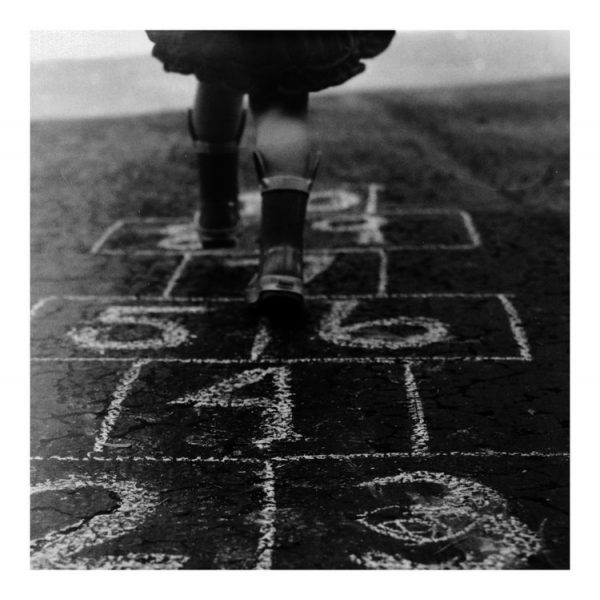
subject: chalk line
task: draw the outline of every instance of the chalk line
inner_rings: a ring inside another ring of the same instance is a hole
[[[383,249],[379,249],[378,254],[380,259],[379,270],[377,297],[387,297],[388,279],[388,264],[389,266],[388,256],[387,252]]]
[[[482,244],[481,236],[476,228],[472,218],[470,214],[464,210],[460,210],[459,213],[463,221],[466,230],[471,240],[473,249],[474,248],[480,247]]]
[[[429,441],[429,435],[425,419],[422,400],[420,396],[417,384],[410,363],[404,364],[404,376],[406,393],[409,401],[409,412],[411,420],[411,453],[417,456],[427,454]]]
[[[37,363],[104,362],[130,362],[134,359],[139,359],[160,364],[167,363],[186,364],[223,365],[240,365],[253,364],[258,366],[267,365],[324,364],[402,364],[408,361],[429,362],[490,362],[527,362],[532,360],[518,355],[480,355],[476,356],[470,355],[448,355],[444,356],[430,355],[404,354],[406,355],[371,356],[325,357],[259,358],[256,362],[248,359],[204,358],[199,357],[191,358],[140,356],[131,357],[109,356],[81,357],[33,356],[30,360]]]
[[[364,215],[374,215],[378,214],[378,192],[384,187],[379,184],[373,183],[368,184],[368,194],[365,206]]]
[[[406,207],[403,208],[394,206],[385,206],[379,210],[379,214],[390,216],[417,216],[421,215],[432,216],[451,216],[460,217],[460,213],[470,214],[468,212],[457,208],[446,208],[440,207],[436,208]]]
[[[120,463],[143,463],[166,464],[180,463],[184,464],[205,463],[239,463],[262,464],[265,458],[254,457],[226,456],[191,457],[185,456],[180,457],[163,455],[93,455],[89,452],[88,455],[80,457],[76,456],[66,456],[52,455],[47,457],[39,456],[34,456],[29,459],[34,462],[42,462],[46,461],[65,462],[109,463],[113,462]]]
[[[142,367],[146,365],[148,361],[142,360],[137,360],[124,375],[121,380],[114,393],[106,415],[101,424],[99,432],[94,443],[93,452],[101,452],[104,448],[117,420],[121,413],[122,405],[128,394],[133,384],[140,374]]]
[[[37,315],[46,304],[59,298],[56,295],[44,297],[37,301],[32,307],[30,311],[30,317],[33,318]]]
[[[179,457],[160,455],[130,456],[116,455],[89,455],[84,457],[51,455],[46,457],[42,456],[33,456],[29,459],[33,462],[55,461],[60,462],[107,462],[127,463],[131,462],[164,464],[181,463],[238,463],[263,464],[266,458],[257,456],[198,456],[194,457],[184,456]],[[418,459],[455,458],[491,458],[546,458],[569,459],[571,453],[564,451],[502,451],[490,450],[468,451],[455,450],[457,451],[428,451],[418,455]],[[416,458],[412,451],[406,452],[376,452],[372,453],[364,452],[316,454],[295,454],[270,456],[269,460],[276,463],[311,461],[335,461],[405,459]]]
[[[126,221],[123,219],[119,219],[106,229],[102,235],[94,244],[90,250],[90,254],[97,254],[102,247],[110,237],[124,225]]]
[[[451,244],[441,243],[415,244],[400,244],[384,245],[387,251],[462,251],[473,250],[476,246],[470,243],[455,243]],[[376,252],[381,243],[361,246],[346,246],[314,248],[310,251],[310,255],[355,254],[364,254]],[[253,252],[248,249],[229,250],[221,249],[205,249],[201,250],[188,250],[193,257],[211,257],[236,259],[249,256],[258,257],[258,251]],[[151,256],[182,255],[182,250],[170,250],[138,249],[132,250],[104,249],[100,254],[112,256]]]
[[[306,296],[306,300],[350,300],[354,299],[367,300],[374,300],[404,298],[471,298],[475,299],[496,298],[500,295],[506,298],[514,297],[515,293],[497,292],[422,292],[418,293],[389,293],[384,296],[379,296],[375,293],[351,294],[315,294]],[[65,295],[55,297],[69,301],[82,302],[90,301],[105,302],[134,301],[169,302],[184,304],[239,302],[244,302],[243,297],[221,296],[175,296],[168,298],[160,296],[109,295],[105,296],[97,295]]]
[[[510,327],[519,348],[521,357],[525,361],[532,361],[532,356],[531,349],[520,317],[512,302],[509,300],[505,294],[498,294],[497,296],[506,311],[508,318]]]
[[[177,283],[181,277],[192,257],[191,253],[187,252],[183,256],[181,261],[177,267],[174,271],[168,282],[162,295],[163,299],[170,299],[174,288]]]
[[[374,184],[369,184],[368,189],[368,194],[363,215],[365,221],[361,228],[357,230],[358,236],[357,242],[361,246],[370,246],[368,245],[380,246],[384,245],[386,241],[383,233],[382,228],[387,223],[387,219],[378,214],[378,193],[381,186]],[[350,226],[349,231],[354,230]]]
[[[271,460],[267,460],[264,464],[264,468],[262,476],[263,506],[259,517],[260,531],[257,549],[257,558],[256,569],[272,569],[272,557],[275,541],[276,529],[275,525],[276,511],[277,510],[275,496],[275,479],[273,466]]]
[[[260,358],[271,341],[271,337],[266,319],[261,319],[257,333],[256,333],[250,354],[250,361],[256,361]]]
[[[403,216],[407,217],[423,215],[459,217],[470,243],[398,244],[386,247],[390,250],[421,251],[471,250],[482,245],[481,237],[469,212],[460,209],[436,208],[385,208],[381,210],[379,206],[378,191],[384,188],[380,185],[372,183],[368,188],[368,194],[362,214],[366,221],[365,231],[359,246],[328,247],[310,250],[312,254],[349,253],[366,253],[375,246],[385,244],[380,229],[382,224],[386,222],[385,217]],[[92,252],[110,255],[149,255],[180,254],[185,251],[194,256],[235,257],[252,255],[257,256],[258,252],[251,249],[203,249],[199,243],[169,246],[163,243],[161,247],[132,249],[104,248],[106,241],[119,229],[124,225],[161,225],[194,229],[190,222],[163,218],[143,218],[141,219],[122,219],[114,223],[93,246]],[[311,221],[312,226],[317,224],[316,229],[322,229],[320,222],[324,228],[326,223],[331,223],[331,218],[324,221]],[[191,231],[192,237],[196,240],[195,231]],[[345,231],[344,226],[340,225],[339,231]],[[340,216],[342,221],[348,217]]]

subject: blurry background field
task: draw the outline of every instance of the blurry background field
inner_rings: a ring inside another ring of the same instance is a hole
[[[31,116],[35,119],[133,114],[187,108],[194,89],[194,78],[173,74],[165,74],[160,63],[150,56],[152,45],[142,31],[96,31],[46,32],[31,32]],[[565,31],[443,31],[403,32],[399,31],[387,51],[374,61],[367,61],[367,71],[342,86],[325,91],[332,94],[346,94],[353,91],[450,86],[483,83],[492,83],[565,76],[569,74],[569,34]]]

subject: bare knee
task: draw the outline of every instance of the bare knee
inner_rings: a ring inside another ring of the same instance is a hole
[[[308,126],[308,93],[292,94],[250,94],[250,107],[256,123],[257,133],[256,145],[258,150],[263,156],[270,171],[274,173],[282,173],[295,174],[301,176],[305,175],[306,162],[310,149]]]

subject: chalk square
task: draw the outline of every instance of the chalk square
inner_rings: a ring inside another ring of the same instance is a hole
[[[477,452],[494,451],[517,452],[568,452],[569,437],[568,366],[562,369],[535,361],[525,364],[500,362],[475,364],[466,362],[450,363],[440,366],[421,364],[413,367],[423,407],[425,421],[429,435],[429,451],[434,452]]]
[[[498,457],[428,457],[407,458],[359,458],[355,457],[287,462],[277,465],[275,494],[279,515],[294,515],[294,519],[278,518],[275,542],[273,569],[527,569],[569,568],[568,461],[556,458]]]
[[[193,223],[190,219],[154,217],[120,219],[111,224],[94,243],[91,249],[91,254],[150,254],[171,253],[180,254],[186,252],[205,256],[218,255],[237,255],[256,251],[256,242],[259,226],[261,207],[261,197],[259,191],[247,191],[240,194],[240,212],[243,225],[240,229],[240,236],[236,251],[203,250]],[[345,185],[336,189],[313,190],[307,208],[307,216],[308,220],[322,218],[326,215],[351,215],[364,210],[366,198],[364,190],[358,192]]]
[[[174,358],[240,359],[249,356],[257,326],[256,317],[249,314],[243,302],[235,300],[230,302],[192,301],[185,302],[116,297],[67,297],[51,299],[36,315],[32,324],[32,356],[39,358],[47,357],[58,358]]]
[[[129,388],[104,449],[105,455],[119,457],[152,456],[158,459],[178,457],[183,459],[208,458],[222,459],[266,456],[361,452],[409,452],[412,426],[402,369],[394,365],[321,365],[261,366],[251,363],[241,366],[168,363],[149,363],[141,368],[139,375]],[[323,391],[322,383],[328,381],[327,391]]]
[[[304,271],[305,289],[308,294],[343,294],[376,293],[379,282],[380,256],[375,252],[356,254],[345,254],[341,253],[321,254],[305,252]],[[249,282],[257,270],[258,258],[255,254],[237,257],[227,257],[213,256],[193,257],[187,265],[177,282],[172,292],[173,296],[186,297],[217,296],[242,297]],[[361,272],[361,278],[356,277],[357,272]]]
[[[309,318],[306,323],[298,324],[294,327],[272,327],[262,358],[300,360],[359,360],[375,357],[386,359],[488,360],[530,360],[531,356],[526,334],[512,301],[503,295],[487,294],[424,294],[400,294],[383,297],[342,297],[325,300],[318,298],[309,301]]]
[[[254,569],[260,559],[259,542],[262,534],[260,516],[264,500],[261,463],[253,465],[201,464],[79,461],[75,462],[47,460],[34,462],[32,466],[31,525],[32,545],[32,568],[60,569]],[[43,537],[60,529],[63,533],[53,536],[53,543],[44,543]],[[71,531],[66,528],[78,524]]]
[[[92,249],[92,253],[109,254],[150,255],[189,253],[205,256],[217,255],[216,256],[255,252],[258,233],[258,222],[254,219],[250,220],[241,227],[235,250],[209,249],[203,249],[194,223],[188,219],[179,218],[175,219],[158,217],[147,217],[138,219],[125,219],[118,222],[111,231],[97,242]]]
[[[123,363],[99,364],[64,362],[34,363],[31,368],[30,441],[31,455],[45,457],[53,455],[83,457],[92,451],[95,437],[112,399],[113,394],[120,380],[130,366],[125,360]]]
[[[418,250],[432,249],[437,250],[475,248],[481,243],[477,232],[468,214],[461,210],[439,209],[399,209],[378,214],[368,214],[341,212],[325,213],[312,215],[308,220],[305,233],[307,249],[315,251],[335,250],[354,253],[371,248],[385,247],[389,249]],[[194,226],[190,220],[146,217],[138,219],[124,219],[116,222],[93,244],[92,253],[137,255],[178,254],[188,253],[201,256],[240,256],[248,254],[258,254],[259,220],[247,217],[240,228],[238,241],[235,249],[203,249]]]
[[[323,247],[344,248],[350,251],[354,248],[384,247],[389,250],[438,250],[475,248],[480,245],[480,238],[468,213],[460,210],[443,209],[396,208],[377,212],[373,214],[328,216],[310,223],[307,232],[307,247]]]

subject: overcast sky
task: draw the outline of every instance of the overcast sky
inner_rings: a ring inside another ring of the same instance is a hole
[[[89,58],[143,54],[150,51],[151,43],[143,31],[31,31],[31,61],[68,58]]]
[[[143,31],[31,31],[31,60],[37,62],[43,60],[71,58],[93,58],[102,57],[136,55],[148,53],[151,48],[151,43]],[[459,37],[461,32],[456,32]]]

